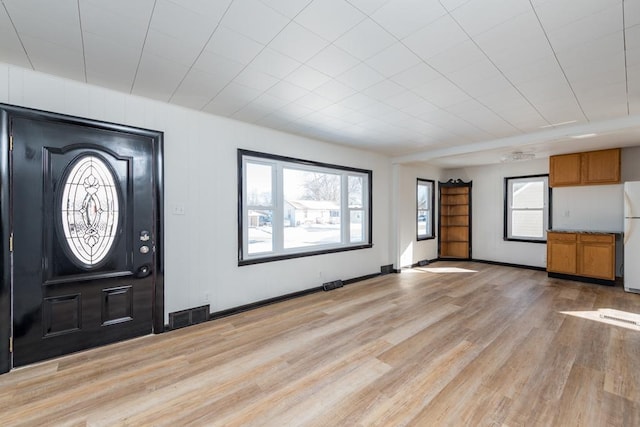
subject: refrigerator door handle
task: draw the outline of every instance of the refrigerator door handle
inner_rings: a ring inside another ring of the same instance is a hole
[[[631,217],[633,213],[632,204],[632,202],[627,192],[628,191],[624,191],[624,197],[625,201],[624,206],[625,210],[624,215],[626,217]]]
[[[630,237],[633,232],[632,228],[634,223],[634,221],[628,218],[625,218],[624,235],[624,239],[622,243],[626,245]]]

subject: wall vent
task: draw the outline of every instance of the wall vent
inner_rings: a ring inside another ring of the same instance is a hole
[[[418,266],[425,266],[429,264],[429,261],[427,260],[422,260],[418,262]]]
[[[323,283],[322,287],[324,291],[327,291],[342,287],[344,285],[342,280],[336,280],[324,283]]]
[[[204,322],[208,320],[209,316],[209,305],[206,305],[198,307],[192,308],[175,312],[169,314],[169,329],[172,330]]]

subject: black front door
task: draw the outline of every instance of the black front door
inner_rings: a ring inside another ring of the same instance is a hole
[[[125,128],[38,114],[14,114],[8,122],[13,141],[11,172],[11,218],[13,250],[12,286],[13,304],[13,363],[15,367],[80,350],[151,333],[156,325],[162,325],[161,300],[156,284],[158,226],[157,137]]]

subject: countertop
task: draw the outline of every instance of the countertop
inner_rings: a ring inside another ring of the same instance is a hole
[[[591,234],[612,235],[610,234],[616,235],[620,235],[624,234],[621,232],[611,231],[589,230],[583,230],[563,229],[550,229],[552,230],[547,230],[548,232],[565,233],[574,233]]]

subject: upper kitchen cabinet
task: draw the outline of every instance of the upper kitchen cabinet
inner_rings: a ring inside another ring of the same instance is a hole
[[[621,150],[618,148],[611,149],[569,154],[550,157],[549,172],[550,172],[549,183],[551,187],[588,185],[615,184],[621,182]]]
[[[617,149],[601,150],[582,153],[582,182],[584,185],[603,184],[615,184],[621,182],[621,151],[618,147]]]
[[[554,156],[550,156],[549,177],[549,184],[551,187],[564,186],[574,186],[581,185],[581,153],[576,153],[574,154],[570,154]]]

